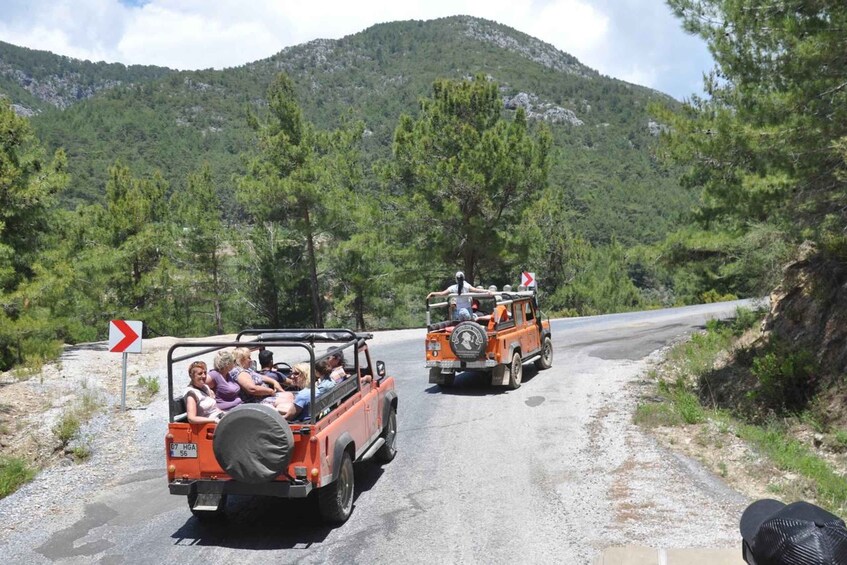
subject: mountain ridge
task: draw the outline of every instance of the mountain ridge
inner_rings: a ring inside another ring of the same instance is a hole
[[[64,197],[70,207],[103,198],[108,168],[119,160],[141,176],[160,169],[173,191],[180,191],[188,174],[207,161],[228,207],[236,206],[231,190],[233,179],[244,172],[244,159],[255,147],[246,113],[264,114],[266,88],[280,70],[292,77],[305,117],[323,130],[338,127],[348,119],[361,119],[370,133],[362,142],[367,171],[374,162],[389,157],[394,130],[400,114],[416,114],[420,98],[428,96],[436,78],[460,80],[481,73],[499,84],[506,114],[521,105],[532,119],[552,124],[556,155],[549,180],[560,189],[560,204],[571,211],[576,230],[589,240],[603,243],[614,237],[628,244],[658,241],[690,207],[693,199],[654,158],[658,130],[646,108],[651,103],[675,104],[669,95],[604,76],[554,47],[502,24],[465,15],[433,20],[380,23],[340,39],[319,39],[284,49],[264,59],[221,70],[177,71],[159,67],[125,67],[119,64],[81,63],[74,68],[67,57],[37,54],[29,68],[19,65],[22,73],[43,80],[55,68],[71,82],[62,92],[69,93],[67,105],[52,106],[0,75],[0,91],[18,105],[39,104],[30,119],[48,149],[66,148],[72,181]],[[0,65],[9,64],[9,47],[0,50]],[[79,76],[89,90],[74,89],[72,78]],[[30,50],[17,52],[15,61],[25,61]],[[654,206],[656,192],[662,193],[663,207]],[[375,186],[379,180],[370,175],[365,184]]]

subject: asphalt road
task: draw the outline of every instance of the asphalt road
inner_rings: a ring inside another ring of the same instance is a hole
[[[648,385],[642,378],[652,353],[705,324],[706,319],[734,314],[736,303],[553,321],[554,363],[551,370],[537,372],[533,365],[525,366],[523,387],[514,391],[488,387],[480,375],[462,374],[448,391],[429,384],[423,362],[423,330],[378,333],[372,345],[372,356],[385,361],[399,393],[398,456],[384,467],[366,463],[356,465],[356,497],[352,516],[346,524],[331,529],[320,524],[309,502],[230,497],[227,520],[214,526],[201,523],[189,513],[184,497],[169,496],[164,476],[164,459],[148,453],[145,466],[86,500],[67,500],[68,508],[80,508],[80,519],[61,529],[45,532],[43,544],[13,551],[15,562],[124,563],[511,563],[589,563],[606,547],[631,543],[657,547],[737,547],[737,516],[746,501],[696,464],[663,450],[630,423],[637,397]],[[148,432],[165,434],[165,415],[159,428]]]

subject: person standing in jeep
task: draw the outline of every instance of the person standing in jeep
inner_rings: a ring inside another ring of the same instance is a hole
[[[471,297],[466,294],[471,293],[489,293],[486,289],[475,287],[465,281],[463,271],[458,271],[455,276],[457,282],[444,290],[431,292],[427,295],[427,299],[437,296],[445,296],[451,294],[457,294],[454,313],[454,319],[463,321],[472,319],[471,309],[472,307]]]

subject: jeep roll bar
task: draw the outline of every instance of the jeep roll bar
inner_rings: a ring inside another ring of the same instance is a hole
[[[428,328],[431,324],[431,315],[430,308],[449,307],[451,298],[460,296],[458,293],[451,293],[447,295],[440,295],[432,299],[443,299],[443,302],[430,303],[430,298],[425,298],[426,310],[426,325]],[[472,292],[470,293],[463,293],[461,296],[467,296],[473,298],[491,298],[496,297],[496,294],[491,292],[477,293]]]
[[[333,404],[354,390],[359,390],[361,386],[358,376],[360,372],[358,349],[374,336],[370,333],[356,333],[348,329],[248,329],[239,333],[234,342],[178,342],[168,350],[167,362],[169,421],[174,423],[180,401],[174,398],[173,373],[173,364],[201,355],[227,348],[259,346],[263,347],[302,348],[308,353],[311,372],[314,378],[316,362],[335,354],[329,351],[316,357],[313,343],[340,343],[338,349],[343,350],[353,346],[355,353],[353,361],[356,378],[343,381],[337,385],[339,390],[332,389],[323,395],[320,403],[316,403],[316,378],[311,379],[310,424],[315,425],[318,416],[324,408]],[[175,352],[180,349],[194,349],[191,353],[174,356]],[[254,340],[244,341],[240,339],[246,336],[256,336]]]

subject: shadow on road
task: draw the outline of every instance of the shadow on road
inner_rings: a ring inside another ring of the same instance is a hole
[[[282,499],[263,497],[230,496],[225,515],[218,520],[202,520],[190,515],[184,524],[171,535],[176,546],[211,546],[235,549],[305,549],[324,541],[333,530],[344,526],[327,525],[322,522],[317,510],[317,492],[313,491],[307,499]],[[370,490],[384,472],[381,466],[370,463],[357,463],[355,467],[355,492],[353,513],[357,512],[355,502],[361,494]]]
[[[507,386],[491,386],[490,381],[490,373],[478,371],[467,371],[456,374],[453,385],[446,387],[438,385],[432,385],[424,391],[429,394],[438,394],[458,396],[480,396],[499,395],[511,392]],[[522,385],[527,385],[538,373],[537,368],[531,363],[523,367]]]

